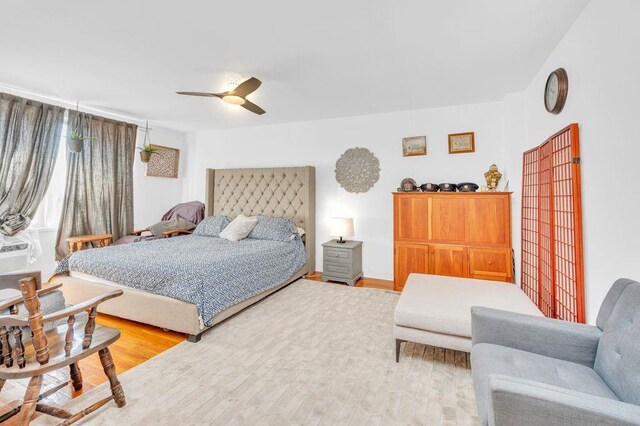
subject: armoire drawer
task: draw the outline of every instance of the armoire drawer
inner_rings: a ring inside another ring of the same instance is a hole
[[[471,247],[468,249],[469,255],[469,270],[471,278],[478,278],[498,280],[509,280],[512,276],[512,268],[511,249],[505,249],[475,248]]]

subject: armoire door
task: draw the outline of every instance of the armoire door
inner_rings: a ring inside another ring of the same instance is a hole
[[[429,273],[429,246],[424,244],[417,244],[396,242],[394,249],[394,290],[401,291],[405,284],[408,277],[411,273]]]
[[[511,243],[511,239],[510,230],[511,222],[510,199],[508,195],[488,197],[484,196],[472,197],[467,200],[467,206],[466,243],[470,245],[506,247],[510,247]]]
[[[429,273],[431,274],[458,277],[469,277],[469,271],[467,261],[467,256],[466,247],[462,246],[444,245],[430,245],[429,259],[430,263]]]
[[[394,226],[395,240],[400,241],[415,242],[427,240],[428,236],[428,198],[418,195],[414,196],[410,195],[405,195],[401,197],[394,197]]]
[[[465,243],[465,231],[466,223],[465,219],[466,207],[466,202],[464,198],[455,195],[447,194],[446,195],[436,196],[429,199],[429,220],[428,233],[430,242],[457,243]]]

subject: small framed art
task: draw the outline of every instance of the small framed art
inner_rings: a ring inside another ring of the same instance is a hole
[[[465,133],[449,134],[448,136],[449,154],[466,153],[471,153],[475,151],[474,131]]]
[[[153,147],[157,149],[157,153],[151,155],[149,162],[146,165],[145,176],[163,177],[170,178],[177,178],[178,176],[179,159],[180,151],[179,149],[163,146],[155,145],[154,143]]]
[[[403,156],[414,156],[425,155],[427,154],[426,143],[426,136],[416,136],[414,137],[407,137],[402,139]]]

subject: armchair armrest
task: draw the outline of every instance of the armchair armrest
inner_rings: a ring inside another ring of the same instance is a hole
[[[11,307],[23,302],[23,296],[21,295],[11,299],[7,300],[0,304],[0,311]],[[59,289],[62,285],[61,283],[57,283],[41,289],[36,291],[37,296],[40,297]]]
[[[192,234],[192,231],[184,230],[173,230],[171,231],[166,231],[162,233],[162,236],[165,237],[171,237],[175,235],[188,235]]]
[[[471,307],[472,321],[472,344],[485,343],[495,344],[581,364],[592,368],[594,364],[598,345],[602,332],[598,327],[558,320],[516,313],[483,307]]]
[[[136,236],[140,236],[142,233],[147,232],[149,231],[147,230],[149,229],[145,228],[140,230],[135,230],[130,233],[130,235]]]
[[[508,376],[497,375],[490,378],[489,385],[489,424],[499,426],[537,426],[560,425],[601,426],[607,425],[640,426],[640,406],[630,404],[615,400],[609,399],[532,381]]]

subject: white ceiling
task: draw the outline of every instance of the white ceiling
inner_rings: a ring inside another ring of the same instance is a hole
[[[196,131],[367,114],[496,100],[508,93],[524,89],[589,0],[325,0],[312,2],[299,0],[209,1],[112,0],[97,2],[75,0],[4,1],[0,29],[0,83],[50,96],[80,101],[82,105],[134,117],[182,131]],[[263,81],[262,87],[248,98],[268,111],[262,117],[212,98],[192,98],[175,95],[175,91],[219,91],[224,89],[225,75],[230,72],[238,72],[245,78],[255,76]]]

